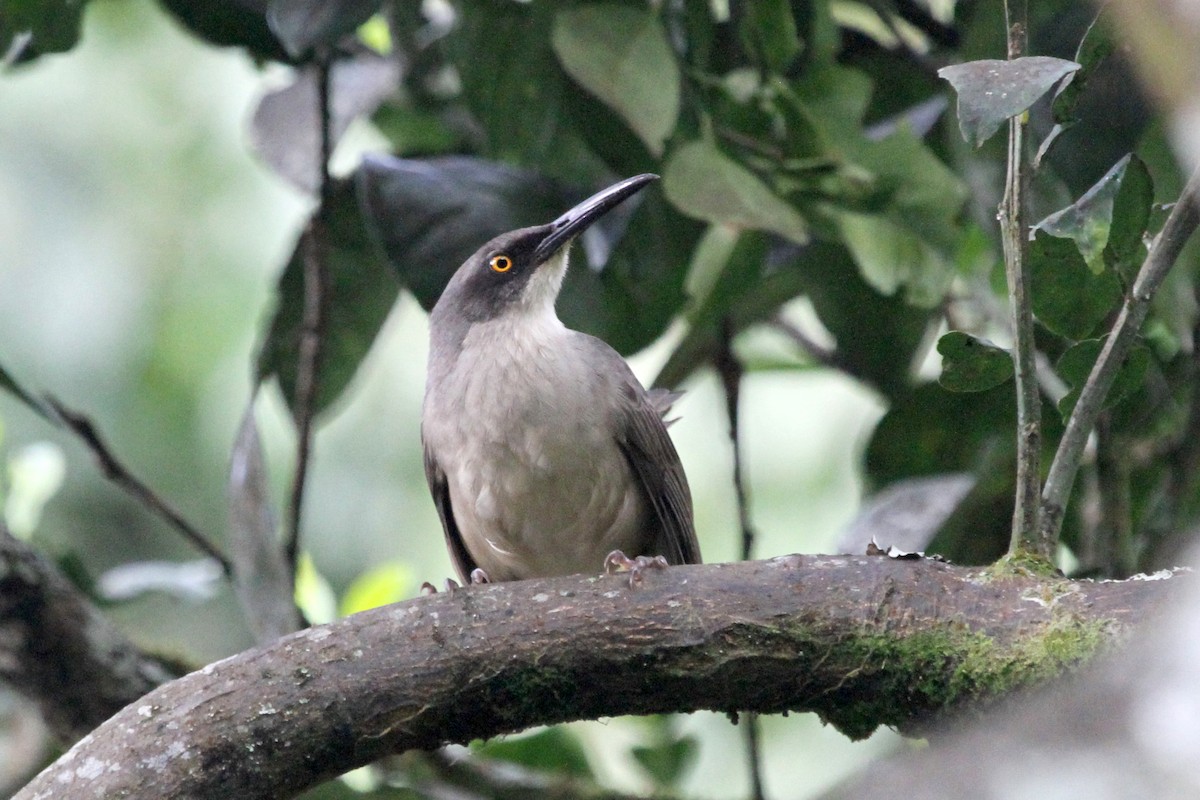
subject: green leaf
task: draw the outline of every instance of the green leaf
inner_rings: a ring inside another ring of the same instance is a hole
[[[1065,423],[1076,405],[1083,387],[1108,337],[1090,339],[1079,342],[1065,352],[1059,360],[1056,368],[1059,376],[1071,386],[1070,391],[1058,402],[1058,409]],[[1133,346],[1118,370],[1111,388],[1102,403],[1102,409],[1115,406],[1141,386],[1151,360],[1150,349],[1140,343]]]
[[[296,605],[302,610],[305,618],[312,624],[326,624],[338,618],[336,596],[329,582],[318,570],[310,554],[302,551],[296,567],[294,596]]]
[[[1069,339],[1082,339],[1092,333],[1122,299],[1121,282],[1113,271],[1107,270],[1097,275],[1090,271],[1074,241],[1049,235],[1039,230],[1029,248],[1030,294],[1034,314],[1050,330]]]
[[[1090,269],[1097,274],[1105,269],[1103,254],[1108,238],[1114,200],[1119,191],[1122,176],[1129,160],[1127,156],[1119,161],[1098,181],[1074,203],[1048,216],[1032,226],[1032,231],[1044,231],[1052,236],[1073,239]]]
[[[318,376],[317,411],[324,410],[340,397],[373,343],[397,296],[400,288],[395,276],[379,256],[375,243],[370,238],[351,180],[336,182],[332,193],[325,236],[328,274],[324,332]],[[260,381],[276,375],[289,406],[293,406],[305,297],[304,260],[307,256],[307,237],[301,236],[281,276],[277,291],[277,306],[259,352],[257,370]]]
[[[343,617],[362,611],[400,601],[411,596],[415,582],[411,570],[403,563],[385,563],[367,570],[356,577],[346,590],[340,603],[339,612]]]
[[[978,60],[939,69],[938,75],[952,84],[958,96],[958,118],[964,139],[978,146],[992,136],[1005,121],[1025,111],[1059,81],[1080,68],[1079,63],[1046,56],[1031,56],[1008,60]]]
[[[1137,155],[1131,154],[1121,176],[1120,187],[1112,203],[1111,223],[1104,251],[1104,262],[1115,269],[1131,283],[1147,252],[1143,237],[1149,223],[1154,194],[1153,181],[1145,164]]]
[[[594,777],[579,739],[568,729],[561,726],[546,728],[531,734],[492,739],[477,746],[474,751],[482,757],[516,763],[539,771],[588,779]]]
[[[747,228],[770,231],[802,244],[808,241],[807,225],[798,211],[775,193],[751,172],[726,156],[708,140],[698,140],[681,146],[671,155],[664,168],[663,187],[668,199],[684,213],[697,219],[741,229]]]
[[[988,390],[1003,383],[1012,377],[1014,371],[1011,354],[1006,350],[984,340],[961,331],[952,331],[940,337],[936,349],[943,359],[942,371],[939,380],[940,385],[947,390],[957,392],[975,392]]]
[[[268,0],[266,12],[266,18],[270,29],[283,44],[293,58],[300,59],[311,54],[314,50],[336,44],[341,38],[355,30],[375,13],[380,7],[382,0]]]
[[[697,757],[699,750],[698,741],[692,736],[686,735],[651,746],[635,746],[631,748],[631,754],[644,771],[661,787],[673,786]]]
[[[554,52],[565,70],[572,78],[614,110],[635,132],[654,156],[661,156],[665,142],[674,129],[680,106],[680,74],[665,33],[655,14],[645,7],[603,3],[562,10],[556,14],[551,39]]]
[[[863,278],[881,294],[892,295],[903,287],[906,301],[922,308],[932,308],[941,302],[953,279],[955,270],[954,263],[942,256],[915,232],[899,225],[883,216],[851,213],[838,215],[840,228],[846,245],[854,257]]]
[[[742,6],[739,24],[739,31],[746,50],[752,55],[756,63],[772,74],[785,71],[801,49],[791,3],[786,0],[756,0]]]
[[[679,383],[696,368],[710,362],[720,343],[721,324],[727,319],[734,334],[777,313],[785,302],[805,293],[823,325],[837,342],[836,357],[844,371],[890,395],[909,383],[909,367],[924,336],[929,313],[912,307],[898,298],[882,296],[862,280],[848,251],[832,243],[817,240],[802,248],[786,243],[771,243],[762,233],[744,232],[732,248],[723,248],[725,263],[691,321],[692,325],[655,380],[655,385],[671,387]]]

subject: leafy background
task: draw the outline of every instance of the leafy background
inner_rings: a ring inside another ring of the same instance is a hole
[[[938,4],[923,37],[858,3],[740,3],[735,25],[679,5],[462,2],[453,27],[442,3],[398,4],[391,44],[408,54],[399,95],[387,93],[399,76],[365,50],[339,68],[351,111],[334,111],[347,130],[336,152],[331,236],[337,280],[330,364],[304,523],[305,559],[297,585],[312,619],[407,595],[451,572],[421,470],[418,428],[426,343],[424,313],[447,274],[487,231],[547,219],[582,194],[615,177],[650,170],[664,175],[623,230],[577,247],[560,311],[569,324],[601,334],[630,357],[640,377],[687,389],[673,433],[689,474],[706,561],[733,560],[739,551],[724,398],[711,368],[725,320],[739,332],[734,350],[749,370],[743,393],[743,440],[759,556],[840,550],[864,495],[910,478],[970,479],[928,547],[965,562],[984,563],[1005,550],[1011,504],[1012,384],[993,367],[1007,340],[995,294],[999,249],[994,222],[1004,144],[996,137],[975,151],[961,138],[952,94],[933,66],[1003,53],[1000,3]],[[226,472],[242,412],[260,375],[290,384],[300,267],[294,244],[311,211],[313,138],[304,139],[305,83],[283,64],[311,45],[295,19],[275,19],[292,56],[252,12],[229,5],[237,20],[184,3],[101,0],[86,5],[78,45],[0,75],[0,365],[26,385],[89,413],[125,460],[206,532],[227,529]],[[253,641],[231,590],[209,576],[146,563],[195,559],[178,537],[102,480],[82,448],[0,393],[7,520],[109,598],[109,612],[143,644],[204,663]],[[1045,101],[1033,111],[1039,137],[1064,124],[1035,185],[1034,219],[1066,207],[1095,185],[1119,235],[1084,202],[1038,235],[1044,259],[1040,344],[1070,384],[1086,369],[1086,342],[1112,309],[1114,282],[1137,262],[1150,196],[1169,201],[1181,186],[1160,119],[1152,114],[1119,57],[1094,70],[1073,106]],[[701,714],[677,720],[618,720],[569,726],[587,746],[584,762],[614,786],[643,791],[655,776],[689,796],[728,796],[744,789],[740,733],[723,718]],[[1155,308],[1142,372],[1128,378],[1127,402],[1107,422],[1125,444],[1171,441],[1186,424],[1195,258],[1190,252]],[[807,797],[898,742],[886,733],[854,746],[808,717],[764,719],[768,784]],[[1174,531],[1192,519],[1195,497],[1173,498],[1154,460],[1130,467],[1136,517],[1150,530]],[[1034,52],[1072,59],[1095,13],[1089,4],[1059,0],[1034,7]],[[286,495],[294,449],[289,410],[273,379],[256,407],[276,498]],[[560,734],[544,734],[516,758],[580,764]],[[39,48],[66,49],[75,43],[70,25],[40,31]],[[1078,518],[1069,519],[1067,564],[1087,561]],[[431,241],[412,241],[425,216],[449,221]],[[338,3],[345,32],[357,28],[356,3]],[[258,101],[271,91],[283,110],[273,115]],[[980,337],[938,339],[949,326]],[[367,23],[360,40],[379,40],[379,25]],[[1046,403],[1051,442],[1057,434],[1053,405]],[[203,44],[184,24],[227,46]],[[798,348],[789,329],[816,343]],[[1133,149],[1124,172],[1109,173]]]

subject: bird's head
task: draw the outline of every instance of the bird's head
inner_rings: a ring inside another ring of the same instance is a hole
[[[553,308],[565,274],[569,249],[575,238],[609,211],[659,176],[651,174],[642,174],[624,180],[597,193],[547,224],[515,230],[496,237],[479,249],[458,269],[439,300],[433,312],[435,324],[440,318],[468,324],[492,320],[510,313],[534,313]]]

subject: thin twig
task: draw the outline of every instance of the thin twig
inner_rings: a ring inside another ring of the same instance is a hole
[[[807,356],[820,365],[840,371],[850,377],[865,381],[870,381],[868,377],[859,369],[842,356],[836,348],[828,348],[817,342],[802,330],[785,318],[781,313],[770,320],[770,325],[793,341]]]
[[[732,350],[733,331],[729,318],[722,320],[719,342],[719,346],[714,365],[721,379],[725,394],[730,436],[733,453],[733,478],[742,538],[742,560],[747,561],[752,558],[755,535],[750,518],[748,495],[744,480],[741,459],[739,413],[741,380],[744,374],[744,368]],[[743,730],[746,744],[753,800],[765,800],[762,772],[762,758],[759,737],[760,722],[756,713],[747,713]]]
[[[128,470],[111,451],[92,421],[87,417],[68,408],[55,398],[47,396],[46,401],[53,413],[54,420],[76,435],[95,457],[103,474],[110,480],[141,504],[156,513],[177,530],[194,546],[207,556],[219,562],[226,577],[232,577],[232,564],[212,541],[187,521],[165,500]]]
[[[1048,473],[1042,497],[1039,539],[1048,542],[1057,542],[1066,505],[1087,441],[1118,371],[1134,343],[1149,310],[1151,300],[1185,244],[1200,222],[1200,167],[1192,175],[1142,264],[1131,291],[1126,296],[1113,330],[1107,337],[1068,421]]]
[[[297,431],[297,447],[295,471],[289,500],[285,542],[286,562],[294,568],[298,556],[304,493],[310,458],[324,333],[327,289],[327,247],[328,221],[332,186],[329,168],[332,147],[331,136],[330,82],[331,61],[323,55],[317,62],[318,123],[320,128],[319,205],[305,232],[303,245],[304,305],[298,352],[298,359],[293,410]]]
[[[1025,217],[1025,201],[1028,174],[1024,156],[1024,136],[1027,119],[1024,113],[1010,119],[1006,189],[1000,209],[1000,215],[1009,297],[1013,315],[1014,348],[1013,352],[1017,397],[1017,476],[1010,553],[1023,549],[1048,557],[1053,554],[1049,541],[1039,539],[1040,449],[1041,436],[1040,401],[1037,379],[1029,282],[1025,261],[1028,247]],[[1027,0],[1005,0],[1005,11],[1008,30],[1008,59],[1017,59],[1025,53],[1027,38]]]

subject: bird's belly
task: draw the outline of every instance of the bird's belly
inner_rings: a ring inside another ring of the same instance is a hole
[[[495,580],[601,571],[604,557],[615,548],[634,552],[645,535],[648,520],[644,501],[625,458],[611,438],[583,424],[553,425],[554,420],[502,426],[493,420],[487,431],[480,430],[463,439],[472,442],[447,474],[454,513],[466,546],[479,567]]]

